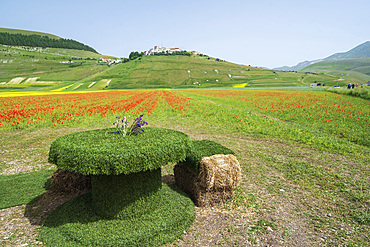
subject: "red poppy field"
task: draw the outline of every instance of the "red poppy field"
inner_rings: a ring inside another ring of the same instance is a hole
[[[134,116],[143,113],[147,119],[173,117],[182,119],[186,117],[198,123],[201,121],[204,126],[227,126],[226,130],[235,133],[241,132],[275,136],[289,140],[297,141],[323,148],[330,148],[340,151],[346,150],[346,145],[351,143],[352,150],[370,146],[370,104],[367,100],[324,92],[302,91],[219,90],[129,90],[125,91],[115,91],[71,94],[59,94],[10,97],[1,97],[0,118],[0,129],[21,129],[57,126],[92,126],[97,123],[108,128],[107,119],[120,115]]]

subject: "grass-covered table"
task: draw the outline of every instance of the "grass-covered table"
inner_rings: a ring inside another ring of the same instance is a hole
[[[139,241],[137,245],[152,244],[156,245],[171,241],[180,236],[185,229],[189,227],[194,218],[193,205],[190,199],[165,185],[161,181],[161,166],[171,163],[176,163],[185,159],[191,152],[191,140],[186,134],[173,130],[158,128],[145,128],[145,132],[141,134],[123,137],[115,134],[106,134],[106,129],[80,132],[58,138],[51,145],[49,156],[49,161],[61,169],[92,176],[92,192],[64,205],[48,218],[40,234],[41,239],[47,243],[52,243],[63,238],[73,242],[77,241],[83,245],[99,245],[100,238],[96,239],[96,233],[110,240],[109,245],[129,245]],[[110,221],[112,225],[112,233],[117,232],[117,223],[126,225],[117,236],[107,236]],[[82,224],[86,217],[94,220],[93,229],[91,224]],[[99,224],[103,224],[104,232],[99,232]],[[125,234],[131,223],[131,230]],[[89,235],[90,231],[94,232],[94,237]],[[139,230],[140,234],[136,232],[135,228]],[[152,242],[157,238],[159,242]],[[78,213],[70,212],[78,210]],[[80,232],[86,232],[86,236]],[[75,226],[78,231],[73,230]]]

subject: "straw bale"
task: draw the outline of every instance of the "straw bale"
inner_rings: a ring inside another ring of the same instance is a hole
[[[174,168],[174,173],[176,184],[179,188],[186,192],[198,207],[206,207],[221,204],[235,195],[233,189],[240,183],[241,177],[241,169],[239,163],[234,155],[214,155],[209,157],[202,157],[200,165],[200,170],[199,174],[195,172],[187,166],[180,162]]]
[[[199,176],[200,182],[202,187],[209,189],[213,188],[217,190],[223,190],[221,189],[231,190],[237,187],[240,182],[241,178],[241,168],[239,163],[237,159],[234,155],[230,154],[226,155],[221,154],[217,154],[209,157],[204,157],[200,160],[199,165]]]
[[[52,178],[52,182],[53,190],[57,192],[70,193],[78,193],[84,191],[90,190],[91,188],[91,179],[90,175],[84,175],[59,169],[57,171],[53,173]]]
[[[234,191],[232,190],[217,190],[213,188],[214,189],[207,189],[201,186],[196,186],[195,189],[194,194],[195,194],[194,198],[195,198],[194,202],[196,206],[201,207],[211,207],[215,205],[219,205],[230,199],[234,196]]]

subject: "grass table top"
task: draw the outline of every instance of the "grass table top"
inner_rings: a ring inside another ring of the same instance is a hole
[[[54,164],[61,169],[82,174],[101,175],[107,175],[130,174],[144,171],[157,169],[166,164],[182,161],[191,153],[191,141],[188,135],[181,132],[162,128],[146,127],[144,133],[132,136],[128,136],[124,137],[118,134],[105,134],[108,129],[111,133],[113,128],[79,132],[75,133],[58,138],[51,144],[49,155],[49,162]]]

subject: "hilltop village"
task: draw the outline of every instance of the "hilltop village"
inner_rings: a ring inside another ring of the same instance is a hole
[[[179,55],[184,55],[184,53],[187,55],[203,55],[199,52],[195,51],[188,52],[179,48],[171,48],[155,46],[154,47],[148,50],[149,51],[139,52],[131,52],[129,56],[129,58],[113,59],[107,58],[99,58],[99,63],[105,63],[109,65],[111,65],[115,63],[119,63],[123,62],[124,63],[142,56],[145,55],[164,55],[168,54]]]
[[[155,47],[148,50],[149,51],[144,51],[144,55],[154,55],[156,53],[162,53],[162,52],[171,54],[175,52],[182,52],[183,50],[179,48],[169,48],[165,47],[153,46]],[[194,55],[199,55],[202,54],[196,51],[191,51],[191,54]]]

